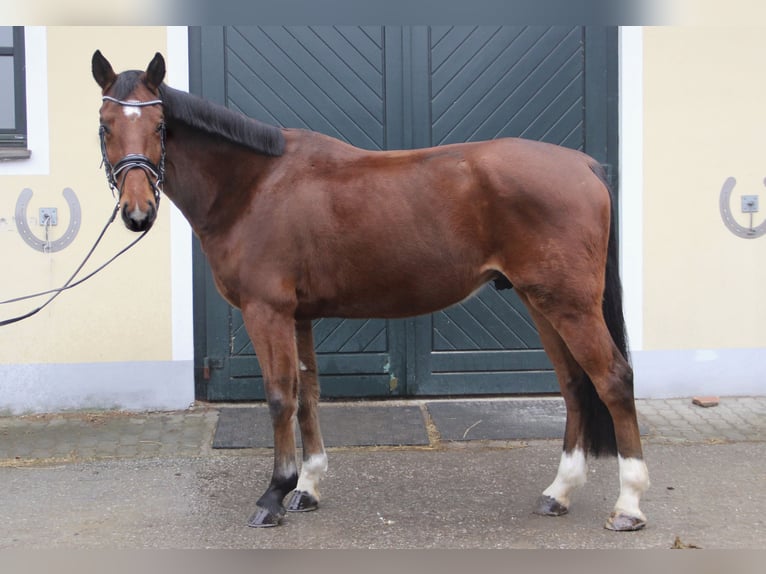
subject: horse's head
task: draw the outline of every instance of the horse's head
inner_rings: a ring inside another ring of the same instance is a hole
[[[165,128],[162,103],[159,90],[165,74],[165,61],[158,52],[144,72],[132,71],[115,74],[111,65],[97,50],[92,57],[92,70],[94,78],[102,89],[103,102],[100,111],[100,134],[103,159],[110,186],[117,191],[121,215],[126,227],[133,231],[144,231],[150,228],[156,217],[164,177],[165,143]]]

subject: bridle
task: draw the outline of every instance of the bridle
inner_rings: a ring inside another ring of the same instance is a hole
[[[160,126],[160,135],[161,155],[158,165],[142,154],[128,154],[112,165],[107,158],[106,145],[106,131],[103,125],[99,128],[99,132],[102,156],[102,164],[105,169],[107,180],[114,196],[121,197],[122,189],[116,179],[123,173],[122,181],[123,185],[127,174],[132,169],[139,168],[143,170],[152,189],[155,197],[155,202],[158,208],[165,177],[165,162],[166,150],[165,146],[166,134],[166,127],[164,121]],[[108,96],[103,96],[101,101],[109,101],[124,107],[145,107],[155,105],[163,105],[163,101],[159,99],[145,101],[121,100]]]

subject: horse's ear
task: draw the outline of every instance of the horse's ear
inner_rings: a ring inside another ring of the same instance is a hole
[[[146,72],[146,82],[148,87],[154,91],[158,90],[165,76],[166,70],[165,62],[163,57],[158,51],[148,66]]]
[[[116,75],[111,65],[105,57],[101,54],[100,50],[96,50],[92,58],[92,73],[95,80],[104,92],[111,86],[115,79]]]

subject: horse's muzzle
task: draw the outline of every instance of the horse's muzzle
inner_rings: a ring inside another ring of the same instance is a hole
[[[125,203],[121,211],[121,216],[126,227],[130,230],[136,232],[142,232],[148,230],[155,221],[157,213],[156,207],[153,203],[149,203],[146,211],[136,208],[131,209],[128,203]]]

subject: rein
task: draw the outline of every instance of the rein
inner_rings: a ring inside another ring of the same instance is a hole
[[[142,239],[148,233],[148,229],[104,263],[90,273],[76,281],[74,280],[95,251],[105,234],[108,228],[114,220],[119,209],[119,202],[113,210],[106,224],[100,233],[95,242],[83,260],[73,273],[61,287],[15,298],[3,301],[0,301],[0,305],[8,304],[52,294],[42,305],[28,312],[18,316],[0,321],[0,327],[15,323],[30,317],[36,314],[47,306],[63,292],[78,286],[98,273],[131,248]]]
[[[119,198],[122,191],[117,179],[121,173],[125,174],[132,169],[139,168],[144,171],[155,195],[155,201],[158,207],[165,175],[165,144],[166,130],[163,122],[160,129],[161,153],[160,164],[156,164],[143,154],[127,154],[113,165],[107,160],[105,134],[103,126],[99,129],[102,158],[102,164],[105,168],[107,180],[113,194]],[[0,321],[0,327],[19,322],[36,314],[46,307],[62,293],[83,283],[101,271],[145,237],[150,229],[146,230],[129,244],[93,271],[76,281],[75,279],[92,255],[103,238],[109,226],[113,223],[119,210],[119,200],[105,225],[83,260],[62,286],[58,288],[0,301],[0,305],[14,303],[47,295],[52,295],[43,304],[24,314]],[[116,103],[123,106],[141,107],[153,105],[161,105],[162,101],[158,99],[144,102],[118,100],[109,96],[103,96],[102,100]],[[125,176],[121,179],[124,185]]]

